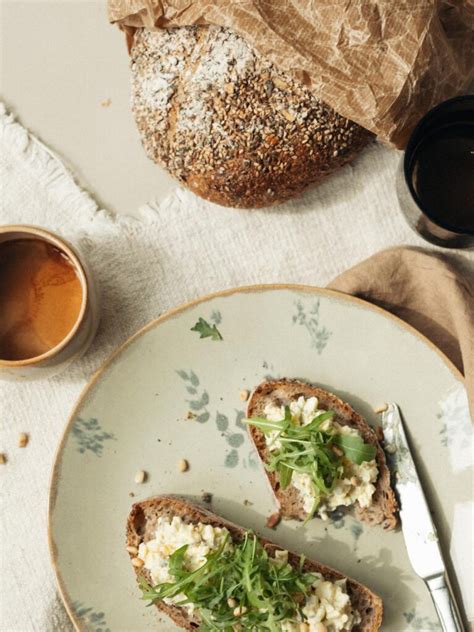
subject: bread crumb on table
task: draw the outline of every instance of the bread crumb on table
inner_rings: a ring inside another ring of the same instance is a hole
[[[272,514],[267,518],[266,522],[266,526],[273,529],[274,528],[278,525],[281,520],[281,515],[280,511],[279,511]]]
[[[23,432],[19,434],[18,443],[18,447],[23,448],[27,446],[29,439],[29,435]]]
[[[101,101],[100,104],[102,107],[107,108],[112,104],[112,100],[109,98],[108,98]]]
[[[145,482],[147,478],[147,474],[144,470],[141,470],[137,471],[134,478],[134,482],[138,484],[141,484]]]
[[[4,453],[0,453],[0,464],[5,464],[7,461],[6,455]]]
[[[178,470],[182,473],[186,472],[189,468],[189,462],[185,459],[181,459],[178,464]]]
[[[385,403],[381,405],[375,408],[374,407],[374,411],[377,415],[386,411],[388,407],[387,403]]]

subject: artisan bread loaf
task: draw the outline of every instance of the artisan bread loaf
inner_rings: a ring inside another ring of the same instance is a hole
[[[146,543],[154,538],[158,518],[163,517],[172,518],[177,516],[187,523],[202,523],[228,529],[233,540],[238,541],[242,539],[245,533],[244,529],[231,523],[207,510],[178,497],[158,496],[133,505],[127,521],[126,538],[127,547],[138,548],[142,542]],[[360,613],[361,622],[353,627],[353,632],[375,632],[380,629],[383,613],[383,606],[381,598],[363,585],[347,577],[346,587],[353,609]],[[184,608],[162,602],[156,602],[157,608],[171,617],[177,625],[187,630],[196,630],[199,626],[199,617],[190,616]],[[346,579],[345,575],[318,562],[306,559],[302,568],[307,572],[320,572],[327,581]],[[134,567],[137,579],[144,578],[148,583],[152,583],[150,573],[143,567]],[[281,548],[259,537],[260,542],[266,547],[270,554]],[[290,553],[289,560],[293,566],[297,566],[301,557]],[[128,554],[133,558],[133,553]]]
[[[398,520],[397,516],[398,506],[390,481],[390,472],[387,466],[384,452],[378,442],[376,434],[361,415],[354,411],[350,405],[344,402],[335,395],[325,390],[299,380],[279,379],[264,382],[255,388],[249,400],[247,410],[247,417],[264,417],[266,405],[287,406],[301,396],[305,398],[317,397],[320,409],[334,411],[334,420],[342,426],[348,425],[356,429],[360,434],[364,442],[376,447],[376,461],[378,469],[378,475],[372,500],[372,504],[364,508],[356,503],[351,510],[356,518],[371,525],[380,525],[385,529],[390,530],[396,527]],[[265,470],[274,494],[280,505],[282,518],[305,520],[307,516],[301,494],[295,486],[290,485],[285,489],[281,489],[277,473]],[[269,454],[263,431],[249,424],[248,429],[253,442],[263,463],[267,462]]]
[[[145,150],[151,159],[164,167],[185,186],[204,198],[222,205],[238,207],[260,207],[279,203],[300,193],[307,185],[317,182],[354,158],[371,136],[369,132],[343,117],[314,97],[304,85],[278,70],[267,60],[258,54],[238,35],[226,28],[210,26],[198,26],[150,31],[142,28],[136,31],[131,51],[132,67],[132,108]]]

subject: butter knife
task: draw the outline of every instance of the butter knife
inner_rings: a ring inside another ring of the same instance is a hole
[[[414,571],[426,584],[433,600],[443,632],[466,632],[449,582],[436,531],[411,453],[398,406],[392,402],[382,414],[382,424],[384,435],[385,449],[389,463],[396,470],[395,487],[400,503],[400,520],[409,559]]]

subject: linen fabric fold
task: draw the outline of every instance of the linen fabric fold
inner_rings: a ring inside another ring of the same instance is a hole
[[[468,276],[454,260],[445,255],[417,248],[395,247],[378,253],[339,275],[327,287],[362,298],[377,305],[401,318],[423,334],[442,351],[464,375],[470,403],[471,415],[474,419],[474,278]]]

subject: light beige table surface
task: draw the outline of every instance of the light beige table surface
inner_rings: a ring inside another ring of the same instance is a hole
[[[109,218],[101,224],[61,206],[62,219],[72,238],[84,228],[91,239],[90,253],[102,283],[103,307],[101,332],[87,356],[70,372],[42,385],[0,385],[0,450],[9,453],[0,481],[0,632],[68,632],[72,629],[56,595],[46,539],[49,478],[56,447],[73,404],[86,381],[111,351],[155,315],[192,298],[231,286],[259,283],[290,282],[324,286],[339,273],[381,249],[400,244],[431,248],[410,230],[398,209],[394,181],[400,158],[398,151],[375,144],[367,148],[355,162],[297,200],[278,207],[248,212],[217,207],[177,188],[171,179],[148,159],[142,149],[129,108],[129,60],[122,32],[107,23],[106,0],[98,2],[0,0],[1,18],[0,49],[1,99],[26,127],[62,157],[103,208],[131,215],[149,201],[169,199],[154,209],[153,222],[115,222]],[[32,204],[23,217],[16,208],[1,208],[0,222],[43,220]],[[456,253],[467,275],[474,275],[474,252]],[[21,457],[15,452],[18,432],[31,432],[30,444]]]
[[[1,0],[1,82],[0,97],[17,116],[22,123],[66,160],[81,182],[106,209],[133,214],[140,205],[153,198],[163,198],[174,184],[167,174],[148,160],[142,148],[130,110],[129,60],[123,33],[108,23],[105,0],[98,2],[60,0],[48,2],[41,1]]]

